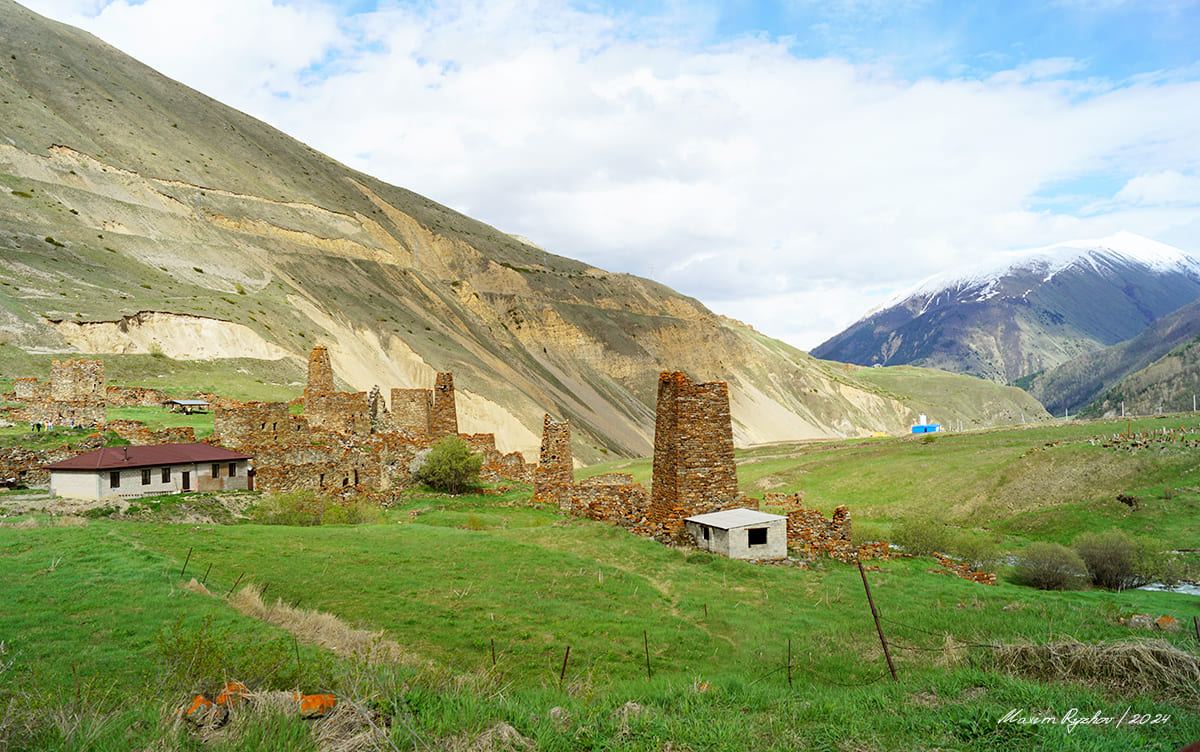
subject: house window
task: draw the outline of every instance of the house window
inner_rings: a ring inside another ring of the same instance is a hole
[[[703,540],[707,541],[710,540],[710,528],[706,526],[702,526],[702,534]]]
[[[237,473],[237,466],[236,462],[229,462],[228,465],[228,473],[229,477],[236,477]]]
[[[148,467],[141,470],[141,481],[142,485],[149,485],[151,482],[151,471]]]
[[[767,545],[767,528],[753,528],[748,530],[748,542],[749,546]]]
[[[166,483],[171,482],[171,470],[168,466],[161,469],[161,482]]]
[[[116,489],[120,487],[120,471],[110,471],[110,488]]]
[[[219,463],[212,463],[211,468],[211,474],[212,478],[219,478],[220,474],[220,467]]]

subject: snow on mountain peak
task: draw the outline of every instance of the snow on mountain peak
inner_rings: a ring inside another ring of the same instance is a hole
[[[867,317],[914,298],[922,298],[922,313],[944,293],[972,292],[975,300],[981,301],[998,294],[998,285],[1002,278],[1017,271],[1031,271],[1042,275],[1042,281],[1047,282],[1060,272],[1078,263],[1086,263],[1099,273],[1114,262],[1138,264],[1157,272],[1187,270],[1200,275],[1200,260],[1172,246],[1126,231],[1121,231],[1105,238],[1075,240],[1043,247],[1002,253],[989,259],[955,271],[935,274],[869,312]]]

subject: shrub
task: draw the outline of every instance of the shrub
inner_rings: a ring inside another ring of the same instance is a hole
[[[909,519],[901,522],[893,528],[891,542],[895,544],[906,554],[917,556],[928,556],[935,552],[947,553],[951,546],[951,535],[943,524],[931,520],[917,519]]]
[[[295,491],[268,495],[250,512],[251,519],[261,524],[300,526],[314,526],[328,524],[365,524],[381,522],[383,518],[383,512],[369,500],[358,498],[342,501],[321,497],[310,491]]]
[[[477,485],[479,472],[482,464],[482,457],[472,454],[468,445],[460,437],[448,436],[438,441],[426,455],[413,475],[413,480],[433,489],[449,493],[461,493]]]
[[[1080,556],[1073,550],[1057,543],[1035,542],[1027,547],[1016,559],[1015,576],[1020,583],[1044,590],[1066,590],[1083,588],[1088,582],[1088,570]]]
[[[970,565],[975,570],[994,572],[1003,559],[1003,555],[997,543],[986,535],[963,530],[951,540],[948,552]]]
[[[1094,586],[1118,591],[1143,585],[1151,579],[1149,570],[1153,569],[1153,557],[1149,551],[1149,545],[1140,547],[1135,541],[1123,532],[1114,529],[1104,533],[1086,533],[1076,538],[1075,549],[1085,563]]]

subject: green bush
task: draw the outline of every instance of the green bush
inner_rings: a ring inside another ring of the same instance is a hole
[[[1121,590],[1137,587],[1151,581],[1156,557],[1150,545],[1140,545],[1126,534],[1116,529],[1105,532],[1083,534],[1076,538],[1074,548],[1085,563],[1093,585],[1104,589]]]
[[[311,491],[293,491],[266,496],[251,512],[250,518],[259,524],[302,526],[314,526],[328,524],[364,524],[377,523],[383,520],[383,512],[368,499],[356,498],[348,500],[337,500],[319,496]]]
[[[1082,559],[1075,551],[1060,544],[1045,542],[1034,542],[1017,556],[1014,573],[1017,580],[1023,584],[1044,590],[1063,590],[1080,589],[1086,586],[1088,579],[1088,570]]]
[[[942,523],[924,519],[909,519],[901,522],[893,528],[890,542],[895,544],[906,554],[917,556],[928,556],[935,552],[948,553],[951,547],[952,539],[950,532]]]
[[[478,476],[482,463],[482,457],[471,453],[470,448],[460,437],[448,436],[438,441],[423,458],[413,475],[413,480],[436,490],[454,494],[461,493],[478,485],[479,480]]]
[[[948,553],[971,565],[974,570],[994,572],[1003,559],[1003,555],[997,543],[989,535],[964,530],[953,537],[950,542]]]

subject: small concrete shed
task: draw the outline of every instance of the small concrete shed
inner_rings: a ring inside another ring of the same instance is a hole
[[[742,508],[688,517],[685,521],[686,528],[700,549],[732,558],[752,561],[785,559],[787,555],[787,542],[786,517]]]

